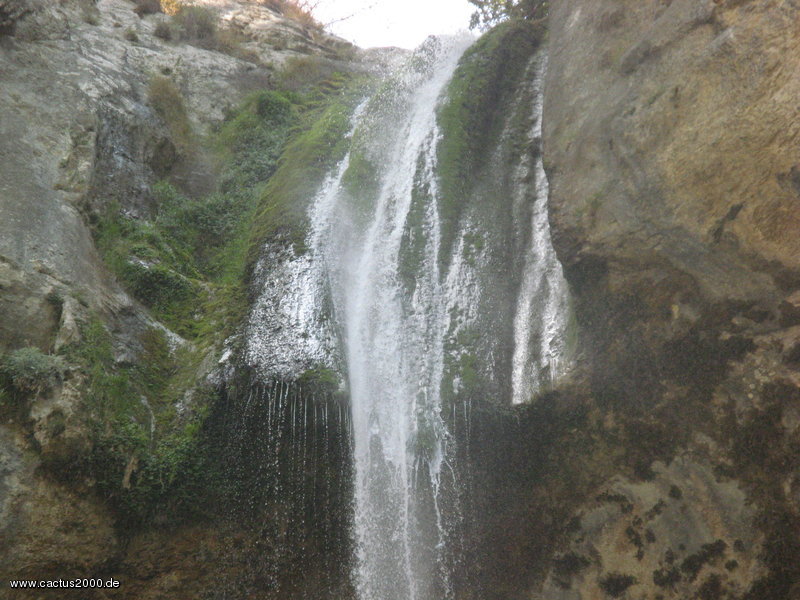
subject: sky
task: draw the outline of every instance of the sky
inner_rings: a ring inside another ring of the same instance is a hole
[[[320,0],[314,14],[323,24],[352,15],[352,17],[330,25],[328,30],[365,48],[376,46],[397,46],[411,49],[421,43],[428,35],[454,33],[461,29],[467,29],[473,8],[466,0]]]

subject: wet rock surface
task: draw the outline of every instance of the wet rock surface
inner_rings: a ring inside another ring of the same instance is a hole
[[[7,0],[0,3],[0,321],[0,353],[32,345],[47,354],[81,338],[81,333],[91,319],[102,319],[113,338],[114,362],[130,366],[142,352],[142,334],[153,329],[162,330],[175,348],[184,342],[159,324],[122,289],[99,257],[92,229],[111,210],[135,218],[149,219],[155,210],[152,185],[168,174],[188,186],[207,186],[214,168],[202,151],[188,158],[187,145],[154,106],[150,87],[155,77],[170,81],[184,102],[190,129],[197,134],[207,133],[251,91],[271,87],[276,71],[290,59],[315,54],[328,61],[351,55],[349,43],[308,30],[262,7],[232,3],[210,7],[240,32],[239,57],[156,36],[157,27],[170,19],[166,14],[137,16],[134,3],[121,0],[42,2],[35,0]],[[85,396],[85,374],[75,368],[51,388],[38,390],[17,407],[4,396],[0,402],[0,575],[39,578],[115,576],[129,580],[123,597],[199,597],[198,586],[209,584],[210,570],[204,562],[205,579],[196,577],[194,556],[177,548],[216,535],[209,531],[175,532],[173,559],[160,561],[156,572],[143,572],[135,555],[125,554],[130,533],[120,533],[120,518],[97,493],[97,483],[80,461],[89,459],[95,434],[86,429],[87,414],[96,409]],[[130,576],[154,581],[139,588],[130,584]],[[134,553],[147,546],[146,537],[130,546]],[[199,369],[197,378],[205,377],[213,362]],[[137,470],[136,457],[130,456],[129,471]],[[105,597],[100,592],[90,591],[86,597]],[[0,597],[8,597],[5,582]]]
[[[799,286],[795,227],[797,195],[790,182],[798,147],[792,98],[797,85],[796,28],[800,14],[797,6],[776,2],[585,2],[578,0],[554,4],[550,18],[550,65],[545,93],[544,151],[551,188],[550,220],[556,249],[573,293],[579,329],[583,388],[595,404],[609,463],[592,466],[596,475],[607,469],[608,478],[584,489],[560,532],[544,587],[532,585],[543,598],[789,598],[796,594],[800,577],[790,557],[800,532],[794,489],[794,416],[799,388],[794,354],[794,297]]]

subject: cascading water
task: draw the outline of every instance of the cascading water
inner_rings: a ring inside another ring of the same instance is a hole
[[[460,59],[473,40],[468,36],[446,40],[430,38],[354,112],[347,156],[328,174],[310,208],[306,252],[298,255],[293,249],[266,250],[260,265],[265,276],[264,291],[253,309],[248,353],[267,376],[284,376],[292,370],[307,368],[338,352],[345,360],[350,400],[354,469],[355,586],[360,600],[446,600],[455,596],[450,575],[456,560],[452,547],[459,494],[456,440],[468,428],[473,400],[506,403],[526,401],[561,375],[566,359],[564,338],[568,309],[566,286],[550,243],[547,219],[547,185],[541,158],[541,91],[545,62],[541,54],[531,59],[518,91],[501,119],[478,184],[452,209],[440,188],[440,149],[447,133],[436,120],[449,101],[447,90]]]
[[[514,346],[512,380],[512,402],[517,404],[529,401],[537,390],[546,388],[563,375],[568,365],[568,348],[565,335],[569,318],[568,292],[561,267],[551,243],[548,215],[548,199],[549,187],[541,151],[543,100],[543,85],[547,64],[547,56],[543,53],[536,57],[531,65],[535,73],[532,79],[534,97],[532,138],[536,146],[536,154],[524,156],[517,167],[522,180],[533,167],[536,184],[536,198],[532,208],[529,245],[527,249],[514,322]]]
[[[429,600],[448,598],[449,587],[443,566],[446,531],[437,505],[441,472],[447,453],[447,431],[441,416],[441,383],[443,370],[445,325],[442,283],[438,259],[440,230],[436,199],[436,151],[439,134],[436,122],[436,106],[460,56],[471,40],[462,39],[431,43],[417,55],[419,61],[398,79],[392,115],[402,112],[402,120],[390,125],[396,134],[382,144],[385,168],[381,174],[376,196],[364,211],[343,189],[324,253],[329,269],[334,305],[341,324],[347,360],[353,419],[355,480],[355,529],[358,553],[357,588],[361,600]],[[425,194],[431,198],[420,217],[425,236],[419,247],[422,257],[410,295],[402,272],[401,257],[415,195]],[[369,136],[382,135],[380,128],[390,124],[373,122],[367,124]]]

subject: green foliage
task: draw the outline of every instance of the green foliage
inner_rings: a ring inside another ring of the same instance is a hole
[[[343,138],[356,97],[337,98],[334,109],[325,108],[331,91],[297,94],[265,91],[252,94],[225,121],[213,136],[202,141],[218,159],[219,187],[214,193],[195,198],[165,181],[154,186],[156,209],[150,221],[130,218],[113,207],[96,229],[97,246],[108,265],[130,292],[152,309],[155,316],[173,330],[195,341],[193,348],[203,348],[228,333],[229,327],[240,323],[247,306],[245,277],[248,253],[253,247],[253,223],[266,198],[287,207],[298,198],[303,207],[309,198],[301,196],[300,188],[313,191],[312,176],[321,180],[329,166],[344,154]],[[193,388],[202,351],[185,348],[172,349],[163,332],[154,328],[141,336],[142,352],[135,365],[116,364],[110,336],[98,320],[84,327],[82,342],[67,349],[70,360],[80,365],[87,382],[89,403],[94,417],[94,448],[88,466],[99,488],[117,510],[126,527],[146,523],[157,514],[167,514],[170,523],[203,510],[197,504],[197,496],[208,497],[217,480],[202,441],[205,412],[188,415],[177,412],[178,401]],[[157,82],[151,100],[167,122],[186,117],[175,89],[161,81]],[[310,371],[305,383],[334,392],[339,380],[327,371]],[[307,161],[279,177],[275,171],[295,162],[283,152],[293,134],[294,153]],[[206,406],[214,399],[210,395],[192,402],[192,406]],[[269,189],[287,192],[279,200],[266,194]]]
[[[296,117],[290,97],[283,93],[272,91],[264,91],[253,94],[247,98],[238,112],[223,124],[216,142],[218,151],[226,160],[226,168],[221,175],[220,187],[223,192],[234,193],[244,189],[248,190],[265,182],[276,170],[279,157],[288,138],[290,128]]]
[[[322,367],[319,367],[307,370],[297,379],[297,383],[305,390],[312,389],[317,392],[328,392],[333,393],[338,390],[340,383],[340,379],[337,373],[330,369]]]
[[[192,500],[203,490],[207,493],[214,483],[207,478],[206,458],[200,449],[201,426],[211,397],[196,398],[194,413],[180,420],[175,413],[175,403],[194,382],[198,358],[189,351],[172,351],[163,330],[152,328],[141,336],[142,351],[135,364],[119,364],[115,361],[111,335],[99,319],[94,318],[82,328],[82,340],[65,348],[65,357],[79,369],[86,383],[85,397],[91,416],[93,447],[83,466],[95,481],[100,492],[116,510],[122,527],[137,526],[149,520],[157,510],[165,511],[172,522],[202,511]]]
[[[97,431],[91,461],[91,469],[99,490],[117,510],[121,527],[135,527],[147,522],[159,511],[174,523],[190,518],[202,516],[208,508],[198,501],[199,497],[210,498],[216,478],[210,476],[208,460],[200,446],[199,430],[202,416],[154,443],[149,438],[146,431],[136,423],[116,421],[110,431]]]
[[[157,317],[180,335],[196,339],[206,334],[213,336],[224,330],[219,321],[232,323],[245,309],[244,275],[252,221],[263,185],[276,170],[279,158],[297,118],[294,95],[264,91],[251,94],[238,110],[222,124],[218,133],[207,143],[219,158],[220,183],[218,191],[201,197],[188,196],[166,181],[158,183],[153,190],[158,210],[150,222],[125,216],[113,206],[96,230],[97,245],[107,263],[128,291],[153,310]],[[151,84],[152,100],[166,119],[182,122],[186,115],[173,84],[164,78],[155,78]]]
[[[45,354],[35,347],[27,347],[13,351],[4,358],[0,367],[16,391],[24,393],[39,393],[51,387],[60,381],[66,369],[66,365],[61,357]]]
[[[150,81],[148,88],[148,100],[155,111],[164,121],[169,129],[172,139],[179,151],[184,152],[190,151],[195,141],[192,129],[185,106],[182,93],[172,80],[163,76],[154,76]]]
[[[526,19],[531,20],[544,18],[549,14],[550,3],[546,0],[469,0],[477,9],[471,18],[470,28],[488,28],[505,19]]]
[[[457,226],[471,189],[488,163],[490,152],[501,131],[505,116],[498,108],[508,105],[544,33],[543,29],[526,21],[511,21],[500,25],[480,38],[463,56],[448,87],[447,100],[439,108],[438,119],[443,135],[437,151],[438,157],[441,203],[443,259],[449,257]]]
[[[320,56],[296,56],[288,59],[283,69],[279,74],[278,84],[281,89],[293,91],[309,90],[323,82],[331,79],[337,72],[337,65],[332,61]]]
[[[302,250],[306,227],[306,214],[310,202],[329,169],[344,157],[347,149],[346,134],[350,127],[350,117],[360,97],[360,90],[355,86],[331,99],[318,99],[310,98],[306,101],[312,108],[306,113],[304,122],[286,147],[281,157],[278,169],[263,190],[251,235],[250,260],[254,260],[264,241],[277,235],[285,235],[298,249]],[[320,108],[313,108],[316,101],[320,103]]]
[[[191,316],[198,296],[203,294],[203,289],[198,280],[199,274],[194,264],[190,249],[170,237],[169,232],[157,224],[121,215],[113,206],[109,212],[100,222],[96,232],[96,244],[106,262],[127,290],[171,326],[175,327],[181,334],[191,335]]]

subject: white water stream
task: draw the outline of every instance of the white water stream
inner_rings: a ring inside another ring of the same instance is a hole
[[[478,302],[493,291],[480,289],[487,249],[470,258],[466,247],[481,224],[468,219],[457,233],[452,249],[444,248],[437,178],[437,148],[441,137],[436,111],[460,58],[473,39],[466,36],[447,40],[428,40],[390,81],[390,85],[354,112],[352,138],[353,149],[327,178],[311,206],[307,254],[276,260],[267,252],[261,266],[278,274],[266,279],[265,290],[255,308],[248,350],[256,363],[277,365],[287,372],[300,362],[293,353],[300,346],[313,360],[329,352],[331,331],[336,330],[345,357],[351,405],[355,476],[354,521],[357,555],[354,578],[360,600],[446,600],[453,596],[448,574],[448,541],[451,534],[442,487],[453,480],[453,440],[444,417],[443,395],[460,393],[461,381],[446,381],[449,366],[465,357],[458,344],[459,334],[479,321]],[[511,275],[520,282],[513,324],[513,357],[505,358],[512,396],[504,402],[525,402],[560,374],[565,358],[563,331],[566,325],[567,294],[561,270],[551,246],[547,217],[547,184],[539,152],[515,160],[516,180],[536,181],[535,205],[521,183],[518,197],[508,198],[509,207],[523,205],[525,240],[524,273]],[[379,168],[367,199],[347,185],[348,170],[357,162],[365,151]],[[540,150],[544,58],[538,58],[531,70],[535,96],[530,144]],[[332,306],[334,326],[319,334],[315,328],[325,312],[324,306]],[[277,280],[291,274],[293,291],[282,293]],[[410,275],[407,259],[412,245],[414,260]]]
[[[532,210],[529,246],[527,250],[514,321],[514,348],[512,378],[512,403],[517,404],[528,402],[537,390],[547,389],[563,374],[568,365],[565,332],[568,326],[569,312],[568,293],[561,266],[552,247],[548,215],[548,200],[549,188],[541,151],[543,100],[543,86],[547,65],[547,56],[543,52],[533,63],[535,74],[532,81],[535,100],[533,110],[534,125],[532,135],[537,151],[536,155],[523,157],[518,167],[523,180],[526,172],[533,168],[536,182],[536,198]]]

